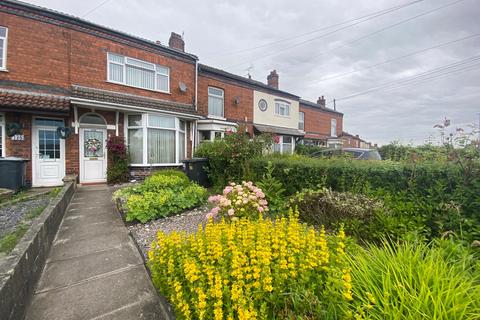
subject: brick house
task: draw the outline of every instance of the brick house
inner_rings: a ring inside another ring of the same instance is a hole
[[[343,128],[343,114],[327,108],[320,102],[316,104],[303,100],[298,96],[279,89],[279,76],[275,70],[269,74],[265,83],[200,64],[196,56],[185,52],[185,43],[181,36],[172,32],[167,46],[130,35],[51,10],[11,0],[0,1],[0,157],[19,157],[28,159],[27,172],[28,183],[34,186],[59,186],[66,175],[77,175],[80,183],[105,183],[108,158],[106,142],[109,136],[124,137],[130,153],[132,177],[143,176],[156,168],[181,166],[182,160],[192,156],[195,146],[202,142],[222,138],[226,130],[235,130],[241,125],[252,135],[268,132],[276,134],[276,143],[274,147],[277,152],[292,153],[296,144],[303,141],[320,144],[336,145]]]
[[[81,183],[105,182],[107,159],[105,141],[109,135],[125,136],[129,146],[134,174],[140,174],[152,167],[180,165],[181,160],[191,155],[196,121],[201,118],[197,113],[195,86],[197,57],[184,52],[184,43],[179,35],[172,33],[168,47],[96,25],[87,21],[16,1],[1,1],[0,9],[0,156],[12,156],[30,159],[27,169],[27,180],[34,186],[60,185],[65,174],[77,174]],[[73,128],[70,137],[62,139],[62,134],[69,130],[63,128]]]
[[[198,94],[198,112],[206,117],[198,121],[199,137],[201,141],[212,140],[222,137],[227,130],[233,130],[240,125],[244,126],[250,134],[271,133],[276,134],[275,152],[292,153],[295,145],[303,136],[304,132],[298,129],[299,115],[299,97],[290,93],[278,89],[278,74],[273,70],[268,77],[266,84],[249,78],[243,77],[212,67],[200,64],[199,69]]]
[[[360,138],[359,135],[354,135],[347,132],[343,132],[341,136],[341,138],[343,142],[343,147],[348,148],[361,148],[370,149],[372,146],[372,144]]]
[[[302,128],[305,132],[303,143],[309,145],[325,146],[328,147],[338,148],[342,146],[341,136],[343,131],[343,113],[337,111],[326,107],[325,103],[325,99],[322,95],[316,103],[301,99],[300,102],[300,120],[299,127]]]

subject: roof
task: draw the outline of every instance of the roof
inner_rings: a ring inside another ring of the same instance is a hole
[[[329,112],[341,115],[343,116],[343,113],[340,112],[323,106],[317,103],[302,99],[300,99],[300,104],[306,106],[312,107],[313,108],[320,109],[323,111]]]
[[[186,113],[194,115],[198,115],[194,105],[153,98],[141,97],[136,95],[121,93],[105,90],[97,89],[75,85],[72,85],[72,99],[77,98],[124,105],[129,105],[153,109],[164,111],[168,111],[182,113]]]
[[[210,73],[216,75],[224,77],[237,82],[240,82],[247,85],[265,90],[279,94],[288,96],[294,99],[299,99],[300,97],[291,93],[277,89],[259,81],[251,79],[230,73],[226,71],[209,66],[202,64],[198,64],[199,72]]]
[[[0,2],[0,11],[5,11],[15,14],[39,20],[46,22],[64,26],[68,23],[78,26],[80,31],[84,32],[89,30],[97,36],[101,36],[102,32],[114,37],[119,37],[148,47],[152,49],[161,51],[168,54],[186,58],[190,60],[198,60],[197,56],[160,44],[156,42],[120,31],[100,25],[78,17],[47,8],[16,0],[5,0]],[[19,11],[19,9],[28,11],[28,13]],[[7,8],[13,9],[9,11],[5,9]]]
[[[65,96],[29,91],[25,91],[10,89],[0,88],[0,107],[12,107],[30,110],[51,111],[67,113],[69,112],[69,104],[70,106],[69,98]]]
[[[261,125],[255,124],[254,126],[256,130],[257,130],[262,133],[272,133],[285,135],[298,136],[304,136],[305,133],[297,129],[290,128],[280,127],[265,125]]]
[[[347,132],[343,131],[341,135],[341,137],[350,137],[355,138],[360,140],[360,138],[355,135],[352,134]]]

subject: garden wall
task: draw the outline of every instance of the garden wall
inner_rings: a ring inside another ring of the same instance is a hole
[[[67,207],[75,191],[76,187],[75,182],[67,182],[57,197],[53,199],[40,216],[33,221],[31,227],[8,256],[0,258],[0,311],[1,319],[12,320],[23,319],[25,308],[33,292],[34,287],[43,269],[47,255],[62,220]]]

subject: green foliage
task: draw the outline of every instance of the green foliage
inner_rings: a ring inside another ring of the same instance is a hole
[[[393,244],[385,241],[381,246],[370,246],[365,249],[361,248],[350,256],[354,297],[358,297],[362,301],[353,308],[351,312],[360,313],[365,319],[477,319],[480,312],[480,292],[479,271],[469,263],[465,263],[465,248],[460,249],[452,243],[443,242],[440,246],[429,246],[422,243],[408,242]]]
[[[207,190],[194,183],[190,182],[183,172],[175,170],[164,170],[158,172],[147,178],[143,183],[118,190],[114,193],[114,199],[123,199],[124,205],[126,212],[126,221],[132,221],[136,220],[143,223],[160,217],[164,217],[179,213],[185,210],[199,205],[204,202],[207,194]]]
[[[129,180],[129,160],[127,152],[127,148],[123,137],[116,136],[110,135],[107,141],[108,158],[107,175],[107,183],[112,184],[126,182]]]
[[[0,253],[4,253],[7,254],[11,252],[15,247],[18,242],[28,230],[28,226],[24,224],[19,224],[15,229],[15,230],[5,235],[1,238],[0,239]]]
[[[273,139],[271,135],[262,135],[252,138],[240,127],[237,132],[232,132],[227,134],[224,139],[202,143],[197,150],[195,154],[196,157],[204,157],[209,159],[208,175],[217,191],[220,190],[231,181],[242,181],[249,173],[249,168],[248,161],[255,157],[261,156],[264,150],[272,145]]]
[[[300,219],[308,224],[318,226],[324,226],[328,229],[334,229],[343,224],[347,233],[363,240],[372,240],[376,228],[377,218],[379,215],[388,214],[383,204],[380,200],[361,195],[348,192],[336,192],[326,188],[316,189],[305,189],[290,198],[290,207],[298,209]]]
[[[327,149],[324,147],[310,145],[296,144],[295,147],[295,153],[296,153],[300,155],[310,155],[315,153]]]
[[[285,189],[282,184],[278,179],[273,176],[273,172],[274,168],[272,162],[268,161],[266,168],[265,167],[266,171],[263,176],[261,180],[256,185],[261,188],[264,194],[269,206],[270,214],[274,216],[285,210],[287,199],[285,195]]]

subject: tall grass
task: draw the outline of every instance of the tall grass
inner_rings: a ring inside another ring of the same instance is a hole
[[[452,255],[455,250],[449,250],[448,245],[438,246],[429,246],[425,244],[409,242],[394,244],[384,243],[379,246],[371,246],[365,249],[361,249],[349,258],[352,266],[352,273],[354,294],[360,301],[354,311],[362,313],[368,319],[480,319],[480,294],[479,269],[468,263],[463,263],[462,258]]]

